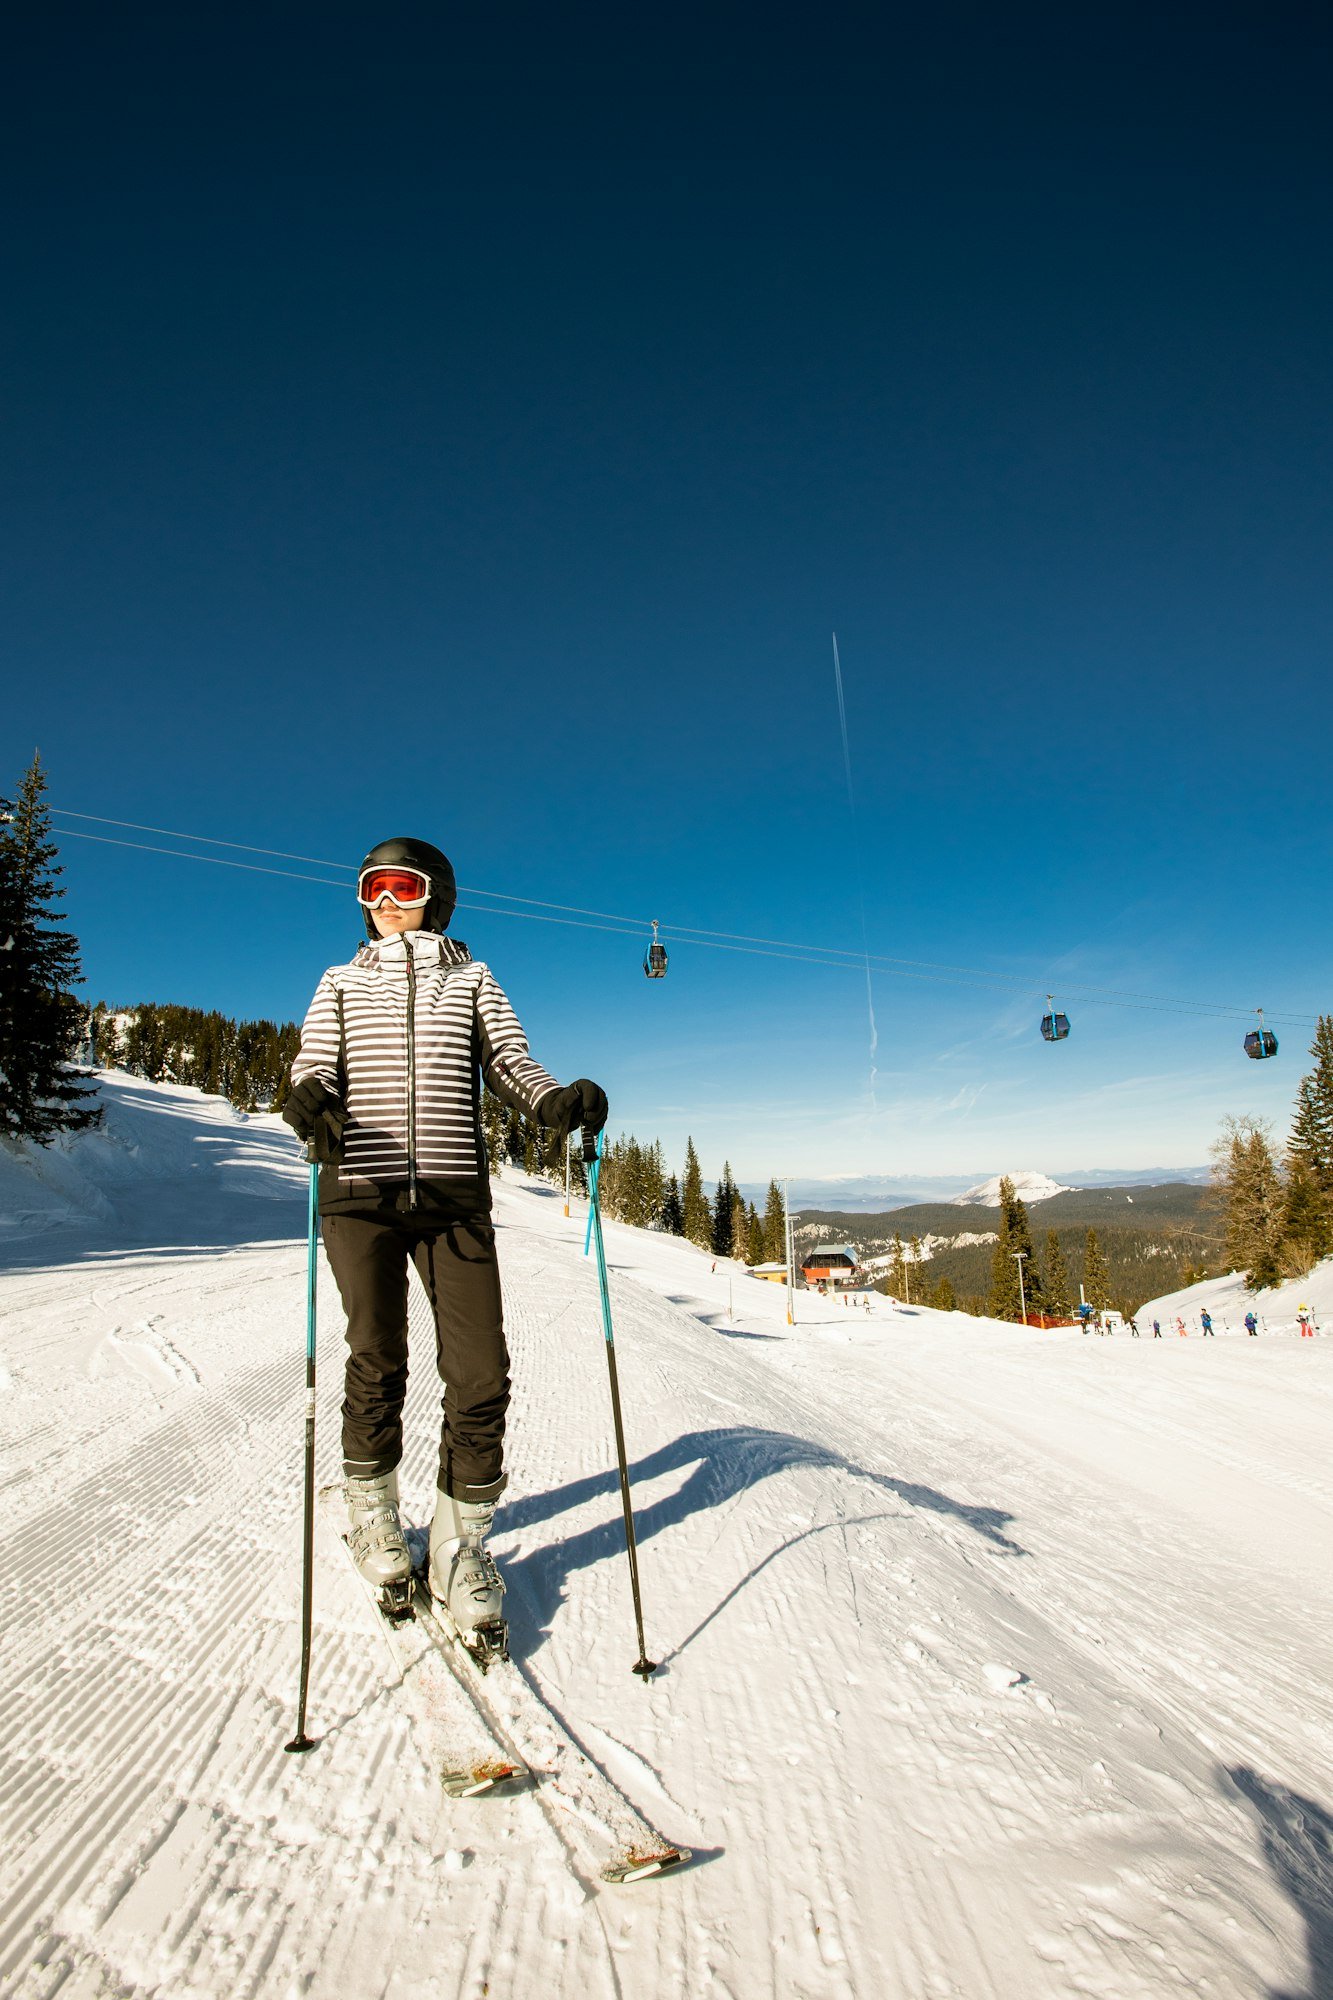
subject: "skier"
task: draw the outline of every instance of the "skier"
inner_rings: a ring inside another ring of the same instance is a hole
[[[1131,1316],[1127,1323],[1129,1332],[1132,1337],[1138,1339],[1140,1336],[1138,1325],[1135,1317]]]
[[[1249,1336],[1257,1337],[1257,1321],[1256,1316],[1252,1310],[1245,1315],[1244,1323]]]
[[[1212,1320],[1208,1309],[1201,1310],[1200,1318],[1203,1335],[1206,1337],[1212,1336]]]
[[[1157,1318],[1152,1321],[1153,1337],[1160,1340],[1162,1337],[1160,1322]]]
[[[395,837],[372,848],[359,869],[357,891],[368,939],[351,961],[325,971],[306,1015],[283,1116],[320,1161],[319,1204],[325,1249],[348,1319],[342,1446],[350,1549],[359,1571],[389,1604],[407,1602],[412,1567],[400,1520],[398,1479],[408,1364],[407,1263],[412,1258],[428,1293],[435,1322],[437,1366],[445,1386],[438,1480],[429,1544],[428,1585],[465,1642],[484,1655],[505,1648],[501,1579],[485,1543],[505,1483],[502,1452],[510,1385],[485,1147],[480,1128],[478,1074],[502,1101],[566,1138],[576,1127],[599,1132],[609,1115],[606,1093],[585,1077],[564,1088],[535,1061],[504,991],[464,944],[445,935],[456,901],[455,871],[440,849],[417,838]]]
[[[1179,1337],[1187,1337],[1187,1329],[1183,1317],[1177,1316],[1176,1324]]]

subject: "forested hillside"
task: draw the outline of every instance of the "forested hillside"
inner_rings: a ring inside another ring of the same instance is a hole
[[[1029,1213],[1039,1270],[1052,1261],[1050,1237],[1053,1233],[1066,1269],[1071,1300],[1088,1277],[1088,1230],[1093,1228],[1104,1264],[1111,1303],[1121,1312],[1133,1312],[1143,1300],[1219,1270],[1223,1247],[1222,1223],[1209,1188],[1182,1183],[1073,1190],[1032,1206]],[[1001,1226],[1001,1207],[914,1204],[872,1215],[803,1210],[794,1222],[799,1249],[827,1240],[851,1241],[866,1259],[894,1259],[894,1268],[881,1281],[883,1289],[945,1304],[945,1285],[958,1305],[978,1313],[985,1310],[991,1284],[994,1248]]]

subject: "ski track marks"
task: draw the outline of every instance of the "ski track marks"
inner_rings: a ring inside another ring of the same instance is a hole
[[[522,1669],[592,1760],[698,1861],[681,1874],[615,1891],[579,1879],[534,1796],[448,1801],[346,1565],[318,1555],[309,1757],[287,1757],[298,1670],[304,1245],[242,1240],[272,1234],[272,1203],[232,1191],[231,1241],[214,1251],[133,1252],[0,1275],[0,1353],[10,1384],[0,1408],[0,1666],[1,1990],[15,2000],[286,2000],[673,1996],[739,2000],[1146,2000],[1198,1991],[1212,2000],[1325,2000],[1306,1953],[1328,1942],[1333,1885],[1320,1876],[1319,1815],[1333,1800],[1333,1717],[1324,1652],[1330,1481],[1319,1429],[1333,1383],[1322,1347],[1254,1355],[1252,1400],[1229,1385],[1247,1350],[983,1343],[951,1322],[779,1325],[770,1294],[738,1329],[698,1253],[609,1227],[615,1321],[654,1682],[639,1683],[594,1273],[556,1200],[506,1182],[497,1201],[515,1383],[510,1472],[496,1537]],[[439,1387],[424,1302],[414,1281],[405,1511],[424,1520],[433,1494]],[[320,1289],[319,1478],[336,1478],[342,1320],[326,1273]],[[1283,1525],[1269,1558],[1240,1529],[1246,1509]],[[211,1223],[209,1176],[191,1186]]]

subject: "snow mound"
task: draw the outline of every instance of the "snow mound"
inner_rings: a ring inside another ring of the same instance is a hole
[[[242,1114],[223,1099],[190,1087],[148,1082],[121,1071],[95,1072],[104,1123],[93,1131],[58,1136],[48,1146],[0,1138],[0,1240],[11,1240],[80,1222],[123,1227],[136,1236],[167,1206],[175,1206],[185,1187],[202,1176],[218,1209],[225,1209],[238,1196],[288,1200],[304,1185],[305,1173],[293,1135],[278,1117],[268,1113]]]
[[[1139,1308],[1136,1317],[1141,1328],[1149,1328],[1154,1317],[1168,1330],[1182,1317],[1189,1331],[1198,1331],[1200,1313],[1206,1309],[1220,1331],[1240,1331],[1247,1313],[1253,1311],[1263,1332],[1289,1332],[1296,1328],[1299,1313],[1311,1315],[1320,1327],[1333,1328],[1333,1257],[1322,1260],[1307,1276],[1254,1292],[1248,1291],[1242,1272],[1209,1279],[1149,1301]]]
[[[1020,1172],[1008,1175],[1020,1199],[1029,1204],[1042,1201],[1072,1190],[1044,1174],[1036,1172]],[[996,1175],[953,1198],[952,1205],[998,1207],[1000,1203],[1000,1183],[1002,1176]]]

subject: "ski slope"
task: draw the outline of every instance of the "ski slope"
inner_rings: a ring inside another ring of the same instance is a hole
[[[535,1797],[448,1801],[433,1780],[405,1693],[346,1564],[320,1545],[308,1758],[287,1757],[298,1666],[305,1176],[286,1128],[197,1094],[110,1076],[108,1130],[47,1154],[0,1157],[1,1539],[0,1990],[18,2000],[164,2000],[714,1996],[721,2000],[1042,2000],[1204,1994],[1211,2000],[1325,2000],[1333,1992],[1332,1339],[1109,1340],[802,1296],[789,1329],[784,1294],[669,1238],[606,1226],[650,1645],[664,1669],[646,1688],[630,1671],[635,1652],[594,1278],[558,1194],[522,1180],[496,1189],[515,1384],[509,1490],[496,1527],[515,1648],[531,1681],[592,1760],[695,1862],[682,1874],[615,1889],[579,1873]],[[406,1494],[414,1518],[427,1512],[435,1463],[432,1343],[416,1299]],[[336,1477],[342,1325],[327,1275],[320,1289],[319,1473]]]

